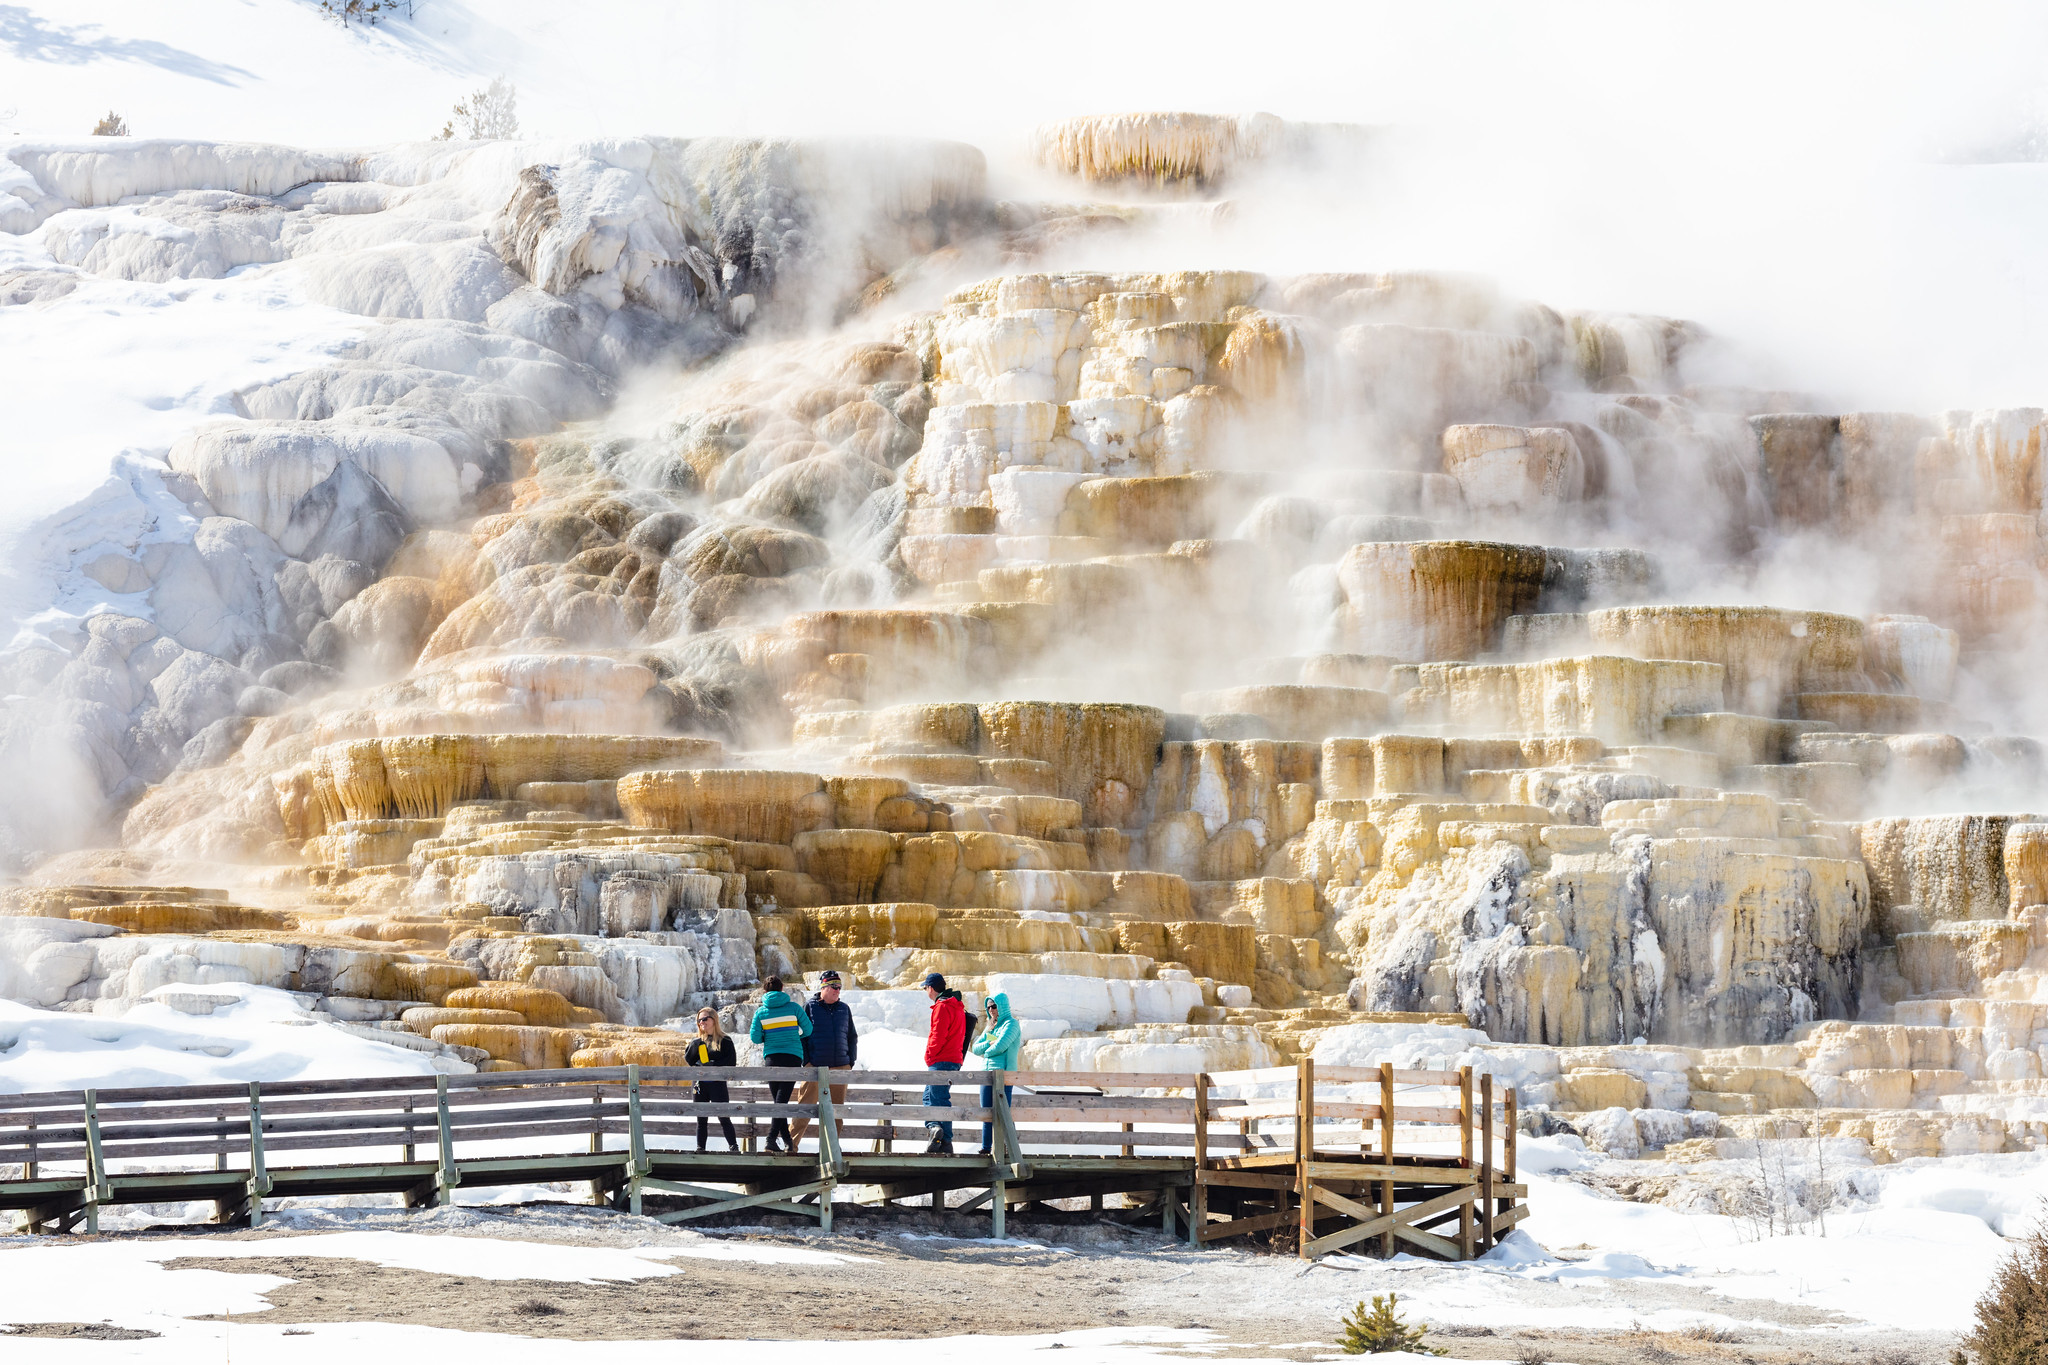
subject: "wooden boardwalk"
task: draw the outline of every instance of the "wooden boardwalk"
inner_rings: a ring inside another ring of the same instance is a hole
[[[0,1204],[28,1232],[94,1230],[105,1206],[212,1201],[216,1221],[261,1224],[266,1200],[378,1192],[401,1194],[409,1207],[451,1203],[457,1188],[587,1181],[593,1199],[639,1213],[646,1194],[665,1195],[663,1221],[686,1222],[745,1211],[799,1215],[830,1231],[836,1205],[924,1203],[957,1212],[986,1208],[994,1237],[1004,1237],[1009,1211],[1050,1201],[1125,1199],[1195,1246],[1259,1232],[1294,1238],[1304,1258],[1339,1250],[1408,1250],[1453,1260],[1481,1254],[1527,1213],[1515,1175],[1515,1094],[1469,1072],[1315,1068],[1308,1060],[1294,1067],[1206,1075],[1014,1072],[981,1104],[982,1073],[632,1067],[0,1095]],[[804,1151],[768,1152],[765,1141],[775,1118],[805,1123]],[[926,1155],[926,1121],[953,1121],[956,1155]],[[769,1082],[817,1085],[816,1102],[773,1103]],[[688,1087],[705,1079],[728,1082],[730,1102],[695,1103]],[[953,1087],[949,1104],[924,1105],[927,1084]],[[718,1119],[732,1119],[743,1150],[727,1151]],[[709,1151],[695,1150],[698,1119],[709,1119]],[[989,1153],[976,1154],[982,1124],[992,1127]]]

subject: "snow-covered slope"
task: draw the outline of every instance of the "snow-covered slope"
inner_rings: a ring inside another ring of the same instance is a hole
[[[9,413],[8,498],[0,513],[0,616],[15,626],[0,666],[0,754],[43,775],[36,793],[0,803],[1,842],[17,853],[53,847],[177,764],[188,740],[235,715],[239,698],[274,668],[303,659],[311,632],[368,582],[413,526],[447,521],[468,491],[502,476],[499,442],[598,414],[628,369],[711,355],[748,327],[803,323],[803,307],[842,296],[872,273],[943,241],[955,216],[981,211],[981,155],[959,144],[638,139],[585,143],[419,143],[353,152],[311,152],[264,144],[99,139],[0,144],[0,366],[22,382]]]

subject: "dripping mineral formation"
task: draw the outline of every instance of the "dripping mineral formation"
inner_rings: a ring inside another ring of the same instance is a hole
[[[2024,648],[2042,629],[2042,411],[1837,412],[1819,398],[1705,383],[1718,340],[1678,319],[1563,311],[1458,275],[1078,269],[1087,248],[1364,133],[1247,119],[1159,115],[1060,123],[1036,147],[1077,198],[1137,187],[1136,204],[995,203],[973,148],[655,139],[597,144],[441,144],[340,155],[210,143],[10,147],[0,162],[0,226],[47,259],[4,283],[16,307],[52,307],[93,282],[272,272],[362,325],[331,361],[265,384],[123,476],[134,534],[58,547],[60,589],[4,655],[9,770],[81,773],[77,810],[28,789],[6,797],[17,883],[0,893],[0,995],[49,1009],[115,1013],[165,984],[280,986],[457,1070],[676,1061],[698,1006],[741,1009],[762,976],[840,971],[872,1026],[915,1030],[925,972],[1008,997],[1029,1030],[1026,1067],[1160,1071],[1267,1066],[1319,1048],[1435,1046],[1519,1085],[1527,1120],[1626,1155],[1692,1138],[1809,1135],[1862,1139],[1877,1159],[2031,1148],[2048,1136],[2048,805]],[[1859,603],[1765,591],[1818,543],[1857,559]]]

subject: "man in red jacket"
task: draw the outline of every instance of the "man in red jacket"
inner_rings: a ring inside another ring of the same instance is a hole
[[[934,1071],[960,1071],[964,1057],[967,1041],[965,1007],[958,992],[947,988],[943,975],[933,972],[924,979],[923,985],[932,1004],[925,1060],[927,1069]],[[927,1154],[952,1154],[953,1125],[951,1121],[928,1120],[926,1126],[934,1135],[925,1150]],[[924,1088],[922,1099],[925,1107],[949,1107],[951,1102],[951,1085],[929,1085]]]

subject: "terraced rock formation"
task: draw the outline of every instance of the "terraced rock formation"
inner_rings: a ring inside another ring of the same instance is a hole
[[[741,1011],[761,976],[842,971],[871,1027],[916,1033],[925,972],[1011,997],[1035,1067],[1212,1070],[1424,1037],[1522,1086],[1524,1114],[1623,1154],[1726,1136],[1860,1137],[1880,1159],[2034,1146],[2048,1135],[2048,802],[2030,676],[2041,620],[2042,412],[1835,412],[1822,399],[1714,383],[1718,342],[1682,320],[1562,311],[1453,275],[1085,271],[1061,261],[1152,210],[989,203],[966,148],[823,169],[814,150],[721,147],[722,179],[691,143],[582,153],[598,191],[516,145],[453,153],[485,225],[460,249],[511,283],[477,321],[384,321],[353,360],[264,389],[169,452],[160,478],[196,530],[79,564],[113,595],[77,623],[12,652],[17,708],[57,709],[106,771],[119,836],[33,861],[0,918],[0,994],[53,1008],[110,1011],[162,984],[247,980],[318,995],[323,1011],[463,1065],[500,1069],[674,1059],[698,1005]],[[1063,124],[1041,140],[1056,168],[1201,197],[1288,141],[1267,123],[1186,118]],[[228,229],[226,194],[279,251],[338,229],[305,216],[420,196],[374,180],[399,152],[235,182],[225,149],[182,180],[127,184],[147,213]],[[76,270],[141,269],[132,253],[77,245],[92,208],[58,206],[38,228]],[[8,153],[49,203],[81,200],[66,152]],[[315,276],[360,283],[369,264],[313,256]],[[475,363],[435,370],[421,355],[461,339]],[[428,271],[439,244],[413,242],[393,267]]]

